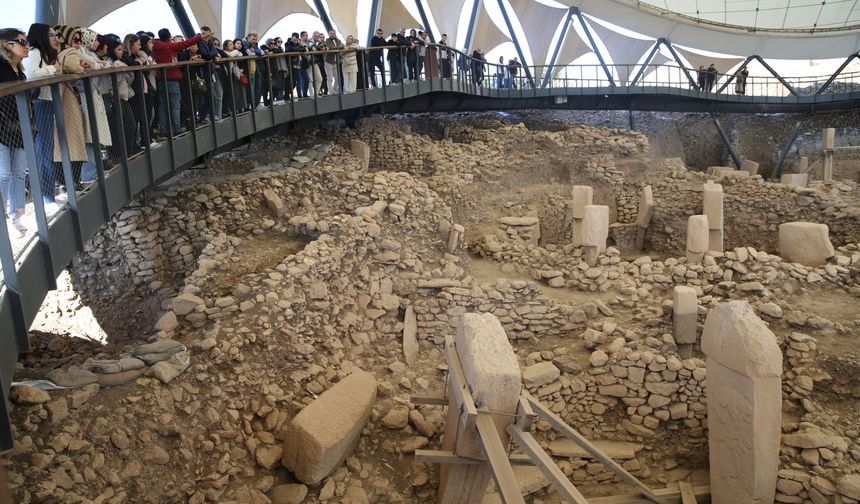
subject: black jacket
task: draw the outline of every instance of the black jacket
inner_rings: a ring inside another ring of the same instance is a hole
[[[23,148],[23,140],[15,95],[8,95],[0,98],[0,143],[7,146],[18,149]],[[10,82],[27,80],[23,71],[17,72],[5,58],[0,58],[0,82]]]
[[[381,47],[389,45],[384,37],[374,36],[371,40],[370,47]],[[382,60],[382,49],[369,51],[371,61]]]

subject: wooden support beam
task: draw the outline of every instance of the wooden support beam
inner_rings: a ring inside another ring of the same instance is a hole
[[[666,504],[650,488],[627,471],[616,462],[604,454],[584,437],[566,423],[554,413],[546,408],[536,399],[532,396],[528,395],[529,401],[536,412],[540,417],[550,423],[557,430],[615,473],[625,482],[635,487],[645,496],[650,500],[658,504]]]
[[[535,464],[547,478],[558,493],[568,504],[588,504],[588,500],[584,497],[555,463],[551,457],[543,450],[539,444],[529,432],[525,432],[521,430],[514,425],[509,425],[507,429],[515,444],[527,454],[533,460]]]
[[[692,484],[688,482],[684,481],[678,482],[682,500],[682,504],[698,504]]]
[[[497,491],[505,504],[525,504],[518,482],[508,459],[507,454],[492,416],[488,414],[480,414],[477,419],[476,424],[481,440],[481,447],[488,461],[492,476],[495,482]]]
[[[528,400],[523,396],[521,394],[518,404],[517,419],[515,421],[517,428],[525,432],[531,432],[534,421],[537,417],[530,405]]]
[[[454,395],[454,404],[462,404],[462,411],[459,417],[460,422],[465,430],[470,430],[474,427],[478,415],[474,400],[468,386],[456,349],[452,336],[446,336],[445,348],[449,370],[449,377],[451,386],[451,390]]]
[[[448,397],[417,396],[411,396],[409,401],[413,404],[421,405],[425,405],[446,406],[448,403]]]
[[[415,460],[418,462],[437,464],[467,465],[482,464],[487,462],[484,460],[473,459],[456,455],[453,451],[437,450],[415,450]],[[508,458],[509,463],[513,466],[534,466],[534,463],[528,455],[522,454],[511,454]]]
[[[650,501],[639,494],[627,494],[625,495],[619,495],[604,497],[594,497],[589,499],[589,504],[649,504]],[[666,504],[683,504],[681,493],[678,489],[673,489],[666,488],[662,489],[657,489],[653,491],[655,495],[659,496]],[[709,501],[710,495],[710,486],[698,486],[694,487],[694,495],[702,502]]]

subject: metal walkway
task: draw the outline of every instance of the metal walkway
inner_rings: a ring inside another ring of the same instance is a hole
[[[294,122],[342,117],[353,118],[375,113],[470,111],[513,109],[597,109],[696,112],[741,112],[745,113],[802,112],[860,107],[860,92],[799,95],[791,92],[768,96],[742,96],[693,90],[681,73],[650,83],[646,79],[627,87],[614,86],[611,79],[601,80],[601,72],[611,73],[606,66],[561,67],[561,71],[535,90],[523,77],[516,81],[519,87],[490,87],[499,85],[493,65],[474,61],[457,52],[456,56],[467,64],[448,69],[452,78],[436,77],[354,92],[286,102],[238,114],[214,124],[199,125],[156,144],[150,144],[149,132],[140,131],[146,148],[130,159],[123,154],[120,164],[108,167],[97,166],[98,181],[79,191],[69,190],[69,203],[50,219],[46,218],[38,183],[38,170],[30,170],[38,233],[18,255],[12,251],[5,219],[0,219],[0,257],[4,277],[0,293],[0,449],[10,448],[13,442],[7,398],[19,354],[29,352],[28,329],[48,291],[55,289],[56,279],[88,240],[120,210],[146,190],[200,161],[204,156],[223,151],[274,128]],[[86,100],[94,144],[99,144],[93,104],[93,78],[110,79],[116,90],[118,73],[142,71],[137,67],[96,71],[81,75],[65,75],[34,81],[0,85],[0,100],[16,104],[23,132],[34,131],[29,111],[31,91],[45,86],[59,103],[60,87],[76,83],[82,88],[81,99]],[[62,166],[67,180],[72,178],[62,107],[54,111],[63,159]],[[36,166],[34,135],[26,132],[23,139],[29,166]],[[212,69],[204,62],[174,64],[178,67],[204,66],[207,79]],[[843,88],[852,89],[857,76],[844,76]],[[171,65],[155,65],[146,68],[164,75]],[[114,134],[123,153],[127,152],[123,135]],[[186,71],[183,84],[190,90],[191,82]],[[257,62],[271,67],[271,56]],[[236,64],[248,64],[248,58],[238,58]],[[114,104],[119,105],[117,93],[113,93]],[[540,76],[542,69],[531,69]]]

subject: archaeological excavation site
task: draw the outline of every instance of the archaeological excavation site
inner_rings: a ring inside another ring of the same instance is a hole
[[[30,329],[30,351],[18,359],[7,405],[14,445],[0,455],[14,503],[334,503],[737,504],[860,503],[860,148],[860,117],[854,112],[826,112],[813,115],[681,113],[521,110],[373,115],[348,122],[335,119],[284,129],[221,153],[146,190],[85,241],[42,304]]]

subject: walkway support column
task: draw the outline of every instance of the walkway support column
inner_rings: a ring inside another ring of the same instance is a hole
[[[469,21],[467,27],[466,37],[463,45],[468,55],[470,52],[475,33],[479,9],[483,0],[474,0],[470,15]]]
[[[367,37],[364,45],[369,47],[371,39],[375,36],[377,26],[379,22],[382,0],[371,0],[370,14]],[[385,32],[383,36],[386,36]]]
[[[416,6],[422,23],[424,27],[424,30],[428,35],[430,39],[431,43],[436,43],[435,35],[433,33],[430,27],[429,20],[426,14],[423,4],[421,0],[415,0]]]
[[[59,20],[60,0],[36,0],[35,13],[35,22],[42,23],[52,26],[59,24]]]
[[[244,38],[247,34],[248,0],[237,0],[236,9],[236,27],[235,38]]]
[[[321,0],[314,0],[314,5],[325,27],[327,32],[333,30],[334,27]]]
[[[183,35],[187,38],[191,38],[199,31],[193,26],[181,0],[166,0],[171,9]]]

